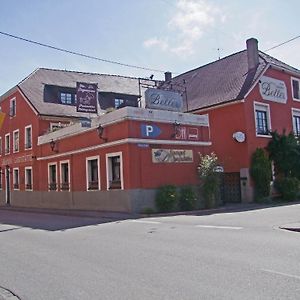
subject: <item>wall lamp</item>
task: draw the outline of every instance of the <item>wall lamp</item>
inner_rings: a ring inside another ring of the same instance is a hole
[[[174,133],[170,136],[173,138],[175,138],[178,133],[180,133],[181,125],[179,122],[175,121],[173,124]]]
[[[104,128],[100,123],[97,128],[97,132],[100,139],[104,140],[106,143],[107,140],[108,139],[103,137],[104,129]]]
[[[55,149],[57,144],[57,142],[52,139],[49,143],[51,150],[51,151],[55,152],[59,152],[57,151],[59,150]]]

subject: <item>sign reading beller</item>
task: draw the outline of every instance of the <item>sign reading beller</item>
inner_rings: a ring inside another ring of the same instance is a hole
[[[170,149],[152,149],[152,162],[155,163],[192,163],[193,161],[193,151],[191,150]]]
[[[278,80],[270,77],[264,76],[262,76],[259,83],[260,93],[263,99],[266,100],[272,101],[285,104],[287,101],[287,90],[284,81]]]
[[[92,113],[97,113],[97,84],[94,84],[77,82],[77,112]]]
[[[161,89],[159,89],[150,88],[145,91],[145,94],[146,108],[158,109],[163,110],[175,111],[179,112],[183,110],[183,101],[182,97],[179,93],[171,91],[159,90]]]

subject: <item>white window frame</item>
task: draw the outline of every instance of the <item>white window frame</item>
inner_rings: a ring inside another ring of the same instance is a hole
[[[20,151],[20,136],[19,129],[15,130],[13,132],[13,153],[16,153]],[[18,139],[17,146],[18,146],[17,150],[15,149],[16,145],[15,136],[17,132],[18,134]]]
[[[123,157],[122,152],[116,152],[112,153],[107,153],[106,156],[106,172],[107,190],[113,191],[112,190],[114,189],[110,189],[110,182],[112,179],[112,167],[110,158],[112,157],[119,156],[120,158],[120,174],[121,186],[121,190],[124,190],[124,182],[123,171],[124,173],[123,166]]]
[[[60,168],[60,190],[63,191],[70,191],[71,187],[70,176],[70,160],[64,160],[59,162]],[[62,180],[62,166],[63,164],[67,164],[68,166],[68,182],[69,188],[67,189],[63,189],[61,188],[63,183]]]
[[[86,157],[86,190],[92,192],[92,191],[96,191],[101,190],[101,186],[100,169],[100,157],[99,155],[97,156]],[[98,170],[98,189],[92,190],[89,189],[89,175],[88,162],[92,160],[97,160]]]
[[[20,190],[20,177],[19,168],[13,168],[13,190]],[[15,172],[16,170],[18,175],[17,180],[18,184],[18,188],[15,188],[16,180]]]
[[[253,109],[254,109],[255,130],[256,137],[271,138],[271,137],[270,133],[269,135],[258,134],[257,131],[258,124],[257,123],[257,117],[256,110],[261,110],[266,111],[267,119],[268,131],[271,132],[272,130],[271,122],[271,118],[270,105],[265,103],[254,101]]]
[[[33,170],[31,166],[27,167],[25,167],[25,177],[24,175],[25,179],[25,191],[33,191]],[[31,170],[31,189],[27,188],[28,183],[28,179],[27,170]]]
[[[291,92],[293,100],[296,101],[300,102],[300,80],[299,78],[291,77]],[[299,89],[298,94],[299,92],[299,99],[295,98],[294,97],[293,81],[293,80],[298,82]]]
[[[27,150],[31,150],[33,145],[33,141],[32,136],[33,136],[32,131],[32,126],[31,124],[27,126],[25,126],[24,133],[24,149]],[[30,135],[31,147],[27,147],[27,128],[30,128]]]
[[[293,108],[291,109],[292,113],[292,122],[293,132],[295,136],[300,136],[300,132],[299,130],[299,135],[296,134],[296,125],[294,120],[294,116],[300,117],[300,109]]]
[[[58,191],[58,173],[57,162],[53,162],[55,163],[48,163],[48,191]],[[51,166],[55,166],[56,167],[55,171],[56,170],[55,174],[56,178],[56,189],[54,190],[55,189],[50,189],[50,183],[51,185],[50,176],[50,168]]]
[[[6,133],[8,134],[5,134],[5,150],[4,148],[5,152],[4,150],[5,155],[9,155],[10,153],[10,133]],[[7,143],[7,139],[8,141],[8,146]],[[7,138],[8,136],[8,140]]]
[[[17,110],[16,105],[16,97],[15,97],[11,99],[10,99],[9,114],[10,117],[15,117],[17,112],[15,111]],[[14,107],[14,112],[13,110]]]

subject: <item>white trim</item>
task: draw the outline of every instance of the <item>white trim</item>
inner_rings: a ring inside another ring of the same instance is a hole
[[[257,134],[257,126],[256,111],[256,107],[260,106],[261,107],[265,107],[266,109],[268,126],[268,130],[271,131],[272,129],[271,122],[270,105],[265,103],[254,101],[253,104],[254,113],[255,127],[255,131],[256,137],[271,138],[271,135],[265,135]]]
[[[5,143],[4,151],[4,155],[9,155],[10,153],[11,144],[10,141],[10,133],[6,133],[8,134],[5,134],[5,141],[4,145]],[[8,135],[8,144],[10,145],[7,145],[7,138],[6,138]],[[8,151],[8,152],[6,151],[7,149]]]
[[[60,190],[63,191],[70,191],[71,189],[70,174],[70,160],[63,160],[59,162],[60,170],[59,168],[60,174]],[[68,166],[68,179],[69,189],[67,190],[61,190],[62,182],[62,164],[67,164]]]
[[[295,127],[296,128],[294,120],[294,116],[300,117],[300,109],[295,108],[291,108],[291,112],[292,124],[293,132],[295,136],[297,136],[296,133]]]
[[[97,191],[101,190],[101,186],[100,173],[100,156],[98,155],[96,156],[86,157],[86,191]],[[92,160],[97,160],[97,164],[98,178],[98,189],[96,190],[89,190],[89,179],[88,166],[88,162]]]
[[[17,129],[13,131],[13,141],[12,145],[13,149],[13,153],[18,153],[20,150],[20,134],[19,129]],[[15,134],[18,133],[18,150],[15,150],[15,145],[16,147],[15,142]]]
[[[131,144],[137,144],[141,143],[144,144],[150,144],[171,145],[177,145],[198,146],[211,146],[213,142],[203,142],[185,141],[163,140],[144,139],[132,138],[126,138],[124,139],[123,139],[112,142],[96,145],[67,152],[53,155],[42,157],[37,157],[37,160],[45,160],[62,157],[74,154],[82,153],[109,147],[120,145],[128,143]]]
[[[13,190],[20,190],[20,177],[19,168],[17,167],[15,168],[13,168]],[[15,188],[14,186],[16,182],[15,171],[19,171],[16,173],[18,173],[18,177],[17,179],[19,180],[17,180],[19,188]]]
[[[53,163],[48,163],[48,191],[58,191],[58,177],[57,162],[51,162]],[[56,179],[55,177],[56,181],[56,190],[50,190],[50,167],[55,165],[56,169],[55,168],[56,173],[55,171],[56,175],[55,173]]]
[[[26,166],[24,170],[25,174],[24,179],[25,177],[25,191],[33,191],[33,171],[32,166]],[[27,174],[26,170],[31,170],[31,184],[32,188],[31,189],[27,189],[26,186],[28,181]]]
[[[38,115],[38,112],[35,108],[27,98],[23,92],[18,86],[17,89],[22,96],[25,101],[29,106],[31,108],[35,115]],[[33,75],[33,73],[30,75],[29,76]]]
[[[107,153],[106,156],[106,176],[107,186],[107,190],[111,190],[109,188],[109,183],[111,179],[111,163],[109,160],[109,158],[119,156],[120,158],[120,168],[121,190],[124,190],[124,185],[123,168],[123,157],[122,152],[116,152],[112,153]]]
[[[299,97],[300,97],[300,79],[295,77],[291,77],[290,83],[291,81],[291,92],[293,101],[295,101],[300,102],[300,98],[299,99],[295,98],[294,97],[293,83],[293,79],[294,80],[298,82],[299,90],[298,89]]]
[[[33,145],[33,139],[32,124],[25,126],[24,131],[24,149],[27,150],[31,150]],[[27,135],[26,130],[27,128],[31,128],[30,132],[31,134],[30,141],[31,139],[31,146],[30,148],[28,147],[27,149],[26,145],[27,139]]]

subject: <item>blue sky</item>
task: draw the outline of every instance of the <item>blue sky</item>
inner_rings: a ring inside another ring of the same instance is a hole
[[[173,72],[178,74],[216,60],[219,55],[223,57],[244,49],[246,38],[255,37],[259,40],[259,49],[263,51],[300,34],[299,25],[300,0],[254,0],[250,1],[238,0],[92,0],[81,1],[77,0],[0,0],[0,31],[20,36],[54,46],[124,63]],[[0,96],[37,68],[42,67],[141,77],[148,77],[153,73],[156,79],[163,79],[163,74],[149,71],[123,67],[87,59],[30,44],[4,36],[0,34]],[[295,67],[300,69],[300,38],[267,53]]]

